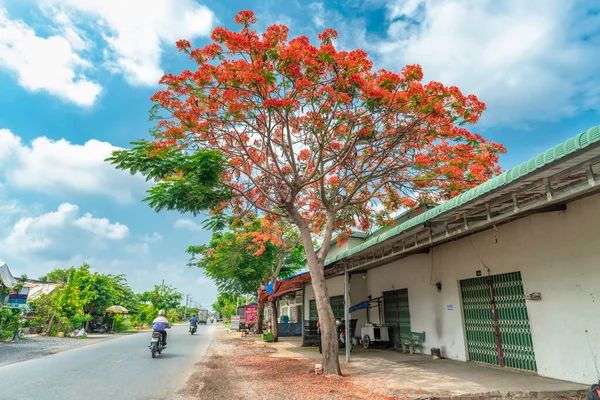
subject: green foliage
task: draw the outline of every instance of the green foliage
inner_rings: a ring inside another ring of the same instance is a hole
[[[166,311],[166,317],[169,321],[171,323],[177,322],[181,320],[176,310],[174,309],[169,309],[167,310]]]
[[[227,321],[231,318],[232,315],[236,315],[237,309],[238,304],[245,304],[245,300],[241,297],[231,293],[224,292],[220,292],[215,303],[213,303],[212,307],[216,312],[220,312],[222,315],[224,320]]]
[[[206,245],[198,246],[190,246],[187,251],[192,257],[188,265],[204,269],[206,275],[215,282],[220,292],[231,293],[241,296],[251,294],[255,295],[260,286],[269,283],[283,254],[283,264],[278,276],[284,278],[292,275],[304,265],[303,247],[298,245],[286,251],[269,241],[263,244],[264,248],[257,252],[259,248],[255,242],[256,234],[262,230],[260,219],[250,219],[247,223],[237,226],[230,225],[228,229],[218,230],[216,228],[222,225],[220,220],[213,220],[215,229],[210,242]]]
[[[94,315],[103,315],[105,309],[113,305],[120,305],[126,308],[132,313],[138,313],[139,303],[135,295],[128,285],[124,275],[109,275],[90,271],[90,266],[85,263],[79,267],[73,267],[66,269],[57,269],[44,276],[39,280],[65,283],[63,287],[58,289],[52,295],[43,295],[30,303],[33,310],[33,316],[27,325],[35,327],[46,327],[55,310],[57,322],[53,327],[51,334],[60,331],[66,332],[83,327],[87,321],[91,320]]]
[[[154,290],[141,293],[137,295],[138,301],[152,304],[156,310],[165,310],[176,309],[179,305],[184,295],[171,286],[155,285]]]
[[[183,295],[174,288],[170,286],[155,285],[154,290],[139,294],[135,294],[128,285],[125,275],[111,275],[91,272],[88,263],[78,267],[55,270],[44,276],[44,281],[62,282],[66,284],[49,295],[43,295],[29,303],[33,311],[29,317],[28,326],[46,328],[56,310],[55,321],[50,334],[54,335],[58,332],[68,332],[82,327],[95,316],[104,316],[104,321],[110,325],[114,322],[114,329],[120,332],[128,330],[132,327],[148,327],[157,316],[160,309],[164,309],[167,313],[167,317],[174,322],[181,320],[180,303]],[[119,305],[125,307],[129,312],[129,316],[110,314],[106,315],[104,310],[113,305]]]
[[[76,268],[75,267],[71,267],[67,269],[56,269],[43,276],[38,279],[41,281],[47,282],[62,283],[67,283],[68,279],[71,274],[75,272]]]
[[[0,339],[8,339],[13,337],[20,327],[21,309],[8,307],[3,305],[6,297],[12,292],[20,292],[23,287],[23,283],[27,277],[26,275],[22,275],[19,282],[14,287],[10,288],[0,283]]]
[[[123,315],[121,314],[117,314],[112,317],[114,330],[117,332],[124,332],[128,331],[131,327],[131,321]]]
[[[158,309],[157,309],[151,304],[147,304],[143,303],[139,305],[139,309],[137,313],[129,315],[129,322],[132,327],[142,327],[149,326],[156,317],[158,313]]]
[[[92,316],[88,314],[81,314],[79,313],[74,315],[69,318],[69,321],[73,328],[74,329],[80,329],[84,326],[86,322],[92,319]]]
[[[55,306],[62,316],[72,319],[72,324],[79,328],[85,319],[84,315],[94,315],[103,314],[105,309],[115,304],[121,300],[127,300],[123,297],[129,293],[132,298],[133,296],[131,290],[127,287],[123,276],[115,276],[91,272],[89,264],[84,264],[78,268],[70,270],[67,284],[56,294]]]
[[[184,305],[179,305],[176,310],[177,316],[177,320],[180,321],[185,321],[190,319],[192,315],[198,315],[198,312],[199,308],[197,307],[188,307],[186,311],[186,309]]]
[[[15,333],[19,328],[19,322],[21,310],[20,309],[0,306],[0,340],[9,339],[13,337]]]
[[[32,309],[32,318],[28,320],[27,324],[29,327],[42,328],[46,327],[53,313],[55,308],[54,303],[54,294],[43,294],[36,299],[29,302],[29,304]]]
[[[218,151],[200,151],[191,153],[175,148],[162,149],[158,151],[153,143],[146,141],[132,142],[132,149],[116,151],[106,160],[120,169],[143,175],[148,180],[153,180],[158,182],[148,190],[148,196],[145,200],[155,211],[168,210],[176,210],[182,212],[188,212],[196,215],[201,212],[213,208],[231,197],[229,189],[222,185],[222,178],[225,162]]]

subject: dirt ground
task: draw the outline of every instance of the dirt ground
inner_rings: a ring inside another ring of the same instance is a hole
[[[236,334],[218,333],[217,338],[210,348],[207,360],[196,365],[196,370],[189,380],[185,389],[185,394],[188,399],[218,400],[241,399],[255,400],[262,399],[322,399],[375,400],[428,398],[414,394],[406,397],[390,396],[365,388],[364,382],[354,376],[332,377],[319,375],[315,376],[313,363],[307,360],[276,355],[278,350],[251,340],[243,340]]]
[[[388,399],[437,400],[451,399],[449,397],[409,389],[402,390],[402,395],[385,393],[382,385],[371,377],[346,375],[345,377],[314,375],[314,362],[302,357],[290,357],[288,352],[281,352],[277,349],[251,338],[241,339],[239,334],[227,333],[220,331],[211,345],[206,360],[195,365],[195,371],[184,389],[178,394],[183,398],[191,400],[222,400],[303,399],[386,400]],[[483,400],[491,397],[453,397],[454,400]],[[494,399],[508,398],[499,396]]]

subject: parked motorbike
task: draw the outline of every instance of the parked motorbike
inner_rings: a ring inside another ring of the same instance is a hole
[[[152,357],[152,358],[156,358],[157,354],[161,354],[164,348],[163,341],[163,337],[161,333],[159,332],[153,332],[152,335],[151,342],[149,347],[151,351]]]
[[[197,329],[197,325],[195,324],[190,324],[190,326],[189,331],[192,336],[196,331]]]
[[[337,319],[336,322],[337,330],[338,342],[340,349],[345,349],[347,336],[346,337],[345,324],[345,320],[343,319]],[[353,350],[353,344],[351,338],[350,339],[350,352],[354,351]]]
[[[345,321],[342,319],[336,319],[336,326],[338,342],[338,346],[340,350],[344,350],[346,345]],[[322,343],[320,338],[319,341],[319,353],[322,353]],[[351,340],[350,342],[350,352],[354,351],[353,350],[353,344]]]
[[[106,333],[108,330],[108,325],[106,324],[102,324],[92,323],[89,328],[90,332],[97,333]]]

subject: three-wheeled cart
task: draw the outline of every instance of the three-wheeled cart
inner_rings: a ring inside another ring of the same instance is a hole
[[[390,340],[388,327],[380,324],[374,324],[370,322],[370,310],[376,308],[379,315],[379,319],[381,322],[382,296],[374,299],[369,299],[350,308],[350,312],[356,311],[362,309],[366,309],[367,317],[367,323],[361,326],[360,337],[362,344],[365,349],[375,345],[380,345],[388,346]]]

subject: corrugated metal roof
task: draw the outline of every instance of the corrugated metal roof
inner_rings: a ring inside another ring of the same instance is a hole
[[[473,200],[511,183],[570,154],[583,149],[595,143],[600,141],[600,126],[596,126],[523,163],[454,198],[379,235],[373,236],[363,243],[326,260],[325,266],[357,253],[422,224],[440,215],[453,210]]]

